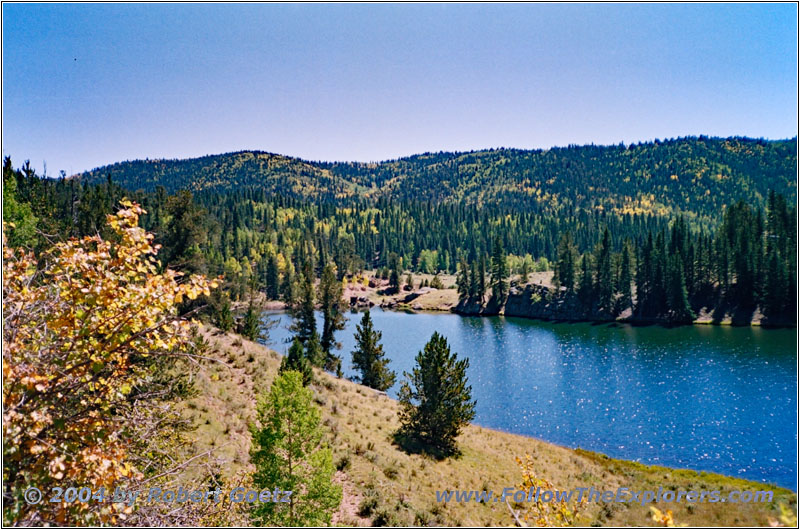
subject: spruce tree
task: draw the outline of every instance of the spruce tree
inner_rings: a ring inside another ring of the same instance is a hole
[[[467,301],[471,298],[470,294],[470,280],[469,267],[465,258],[462,257],[459,262],[459,265],[456,283],[459,297],[459,302],[463,302]]]
[[[281,283],[281,297],[290,308],[296,303],[294,294],[295,280],[292,268],[291,267],[291,263],[287,262],[283,275]]]
[[[530,271],[530,265],[527,259],[523,258],[521,267],[520,278],[520,284],[524,286],[528,283]]]
[[[507,285],[508,272],[506,255],[500,238],[498,235],[494,240],[492,254],[492,268],[491,279],[492,295],[498,304],[503,304],[508,293],[508,283]]]
[[[480,294],[480,285],[478,267],[477,263],[473,261],[470,267],[469,287],[468,296],[468,302],[471,303],[477,301],[482,304],[483,300]]]
[[[380,342],[382,333],[374,329],[370,313],[366,311],[356,329],[355,337],[356,343],[356,348],[352,353],[352,360],[353,368],[360,372],[360,383],[381,391],[385,391],[393,385],[397,375],[388,368],[389,360],[385,358],[383,348]]]
[[[290,311],[294,321],[290,329],[305,347],[313,334],[316,334],[316,324],[314,311],[315,307],[315,299],[313,269],[309,261],[304,264],[303,272],[298,276],[299,290],[299,298],[291,308]]]
[[[632,295],[631,284],[633,279],[632,276],[630,241],[626,241],[623,245],[621,256],[620,271],[619,278],[617,282],[617,288],[620,293],[620,297],[618,301],[618,312],[622,312],[631,307],[632,303]]]
[[[577,258],[577,250],[573,244],[570,232],[565,232],[560,239],[557,250],[557,264],[555,268],[554,282],[558,285],[566,288],[567,292],[573,292],[575,284],[575,273]]]
[[[592,267],[589,253],[584,253],[581,260],[581,264],[580,279],[577,294],[585,311],[589,311],[592,309],[594,302],[594,284],[592,274]]]
[[[670,258],[668,265],[669,287],[668,291],[670,320],[676,323],[691,323],[696,317],[689,304],[687,290],[685,284],[683,273],[683,267],[678,254],[673,254]]]
[[[333,353],[333,349],[338,349],[342,346],[335,341],[335,333],[343,329],[345,324],[344,307],[342,296],[343,290],[342,283],[337,280],[335,266],[329,262],[323,269],[319,287],[319,297],[323,319],[323,331],[320,344],[325,357],[324,368],[341,376],[341,358]]]
[[[393,252],[389,254],[389,271],[388,276],[390,289],[394,292],[399,292],[400,288],[400,280],[402,273],[399,256]]]
[[[424,348],[416,357],[416,365],[410,374],[405,372],[405,379],[399,393],[401,427],[396,434],[397,441],[409,448],[421,445],[422,450],[438,456],[450,456],[458,453],[456,438],[464,426],[474,419],[476,402],[472,400],[471,388],[467,383],[466,371],[469,366],[469,359],[458,360],[455,352],[451,352],[446,339],[435,332]]]
[[[303,346],[297,338],[295,338],[286,356],[282,359],[279,370],[280,374],[289,371],[299,372],[302,376],[303,386],[308,385],[312,380],[313,374],[311,364],[308,359],[304,350]]]
[[[606,313],[610,314],[613,310],[614,290],[614,286],[611,256],[611,247],[610,232],[606,226],[603,233],[602,239],[597,251],[596,264],[596,281],[594,291],[599,308]]]
[[[319,335],[316,330],[314,330],[305,345],[305,354],[311,365],[323,368],[325,365],[327,358],[322,348]]]
[[[327,446],[320,422],[320,413],[314,404],[312,391],[303,385],[302,374],[288,370],[275,379],[266,398],[258,407],[258,426],[251,429],[252,444],[251,461],[255,468],[252,478],[254,486],[260,490],[292,492],[288,502],[278,502],[283,499],[270,499],[277,502],[254,502],[251,509],[254,521],[257,525],[297,527],[308,526],[328,526],[342,499],[342,486],[333,481],[335,470],[331,449]]]
[[[479,267],[477,273],[477,281],[476,296],[480,304],[483,304],[486,294],[487,289],[486,286],[486,275],[487,271],[486,262],[486,257],[482,254],[479,261]]]
[[[280,282],[277,258],[274,253],[269,255],[267,262],[265,278],[266,290],[267,297],[272,300],[277,300],[279,297]]]
[[[646,243],[639,253],[637,261],[637,266],[636,287],[637,297],[635,309],[637,316],[645,318],[649,318],[655,314],[654,308],[652,302],[652,285],[653,281],[652,262],[653,245],[652,234],[648,233]]]
[[[250,300],[248,304],[248,308],[243,319],[241,329],[241,334],[248,339],[252,341],[256,341],[263,338],[261,321],[262,319],[262,313],[251,296]]]

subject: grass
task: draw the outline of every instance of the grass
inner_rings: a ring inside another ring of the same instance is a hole
[[[366,387],[317,371],[313,388],[338,469],[336,480],[344,486],[344,501],[333,522],[353,526],[386,525],[513,526],[513,521],[504,503],[436,504],[435,491],[448,489],[493,490],[497,493],[522,481],[515,457],[531,454],[537,475],[547,479],[559,489],[589,486],[612,490],[622,486],[634,490],[666,488],[693,490],[772,489],[775,493],[774,502],[767,504],[656,503],[660,510],[672,510],[678,523],[694,526],[767,526],[769,516],[776,518],[778,501],[796,509],[796,495],[788,490],[715,474],[653,466],[613,459],[593,452],[565,448],[536,439],[469,425],[458,440],[462,456],[439,461],[423,455],[403,453],[391,439],[398,426],[398,402]],[[197,426],[197,451],[219,446],[219,457],[225,460],[226,474],[252,470],[249,460],[250,439],[247,425],[254,420],[256,397],[268,389],[279,368],[280,356],[267,348],[229,334],[219,334],[205,327],[202,331],[211,348],[227,364],[211,363],[197,381],[199,393],[185,408]],[[579,523],[583,526],[650,526],[649,505],[589,503]]]

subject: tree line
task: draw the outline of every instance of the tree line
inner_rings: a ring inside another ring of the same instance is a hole
[[[775,322],[792,323],[796,314],[796,211],[781,194],[769,192],[766,212],[739,201],[726,208],[720,225],[710,234],[692,231],[683,217],[678,217],[669,228],[650,232],[641,240],[624,239],[620,252],[614,249],[612,232],[605,226],[593,251],[580,252],[570,232],[564,232],[559,241],[553,279],[555,290],[551,297],[576,298],[585,316],[616,317],[627,311],[632,318],[690,324],[702,308],[712,312],[744,312],[750,316],[758,308],[766,318],[765,323]],[[503,265],[504,255],[496,250],[492,254],[491,284],[486,283],[486,257],[470,263],[461,259],[457,283],[461,304],[486,303],[487,292],[500,304],[504,298],[508,273]],[[519,284],[527,284],[527,271],[521,271]],[[498,239],[494,249],[502,248]]]

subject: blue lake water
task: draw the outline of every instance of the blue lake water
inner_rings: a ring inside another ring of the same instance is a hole
[[[415,356],[435,330],[447,338],[452,350],[471,360],[468,375],[477,404],[475,423],[487,427],[532,436],[557,444],[602,452],[610,456],[652,464],[715,472],[776,484],[797,491],[797,373],[796,330],[694,326],[674,328],[554,323],[502,317],[463,317],[452,314],[407,313],[372,309],[374,327],[383,333],[382,343],[400,382],[401,372],[412,370]],[[346,329],[338,333],[345,376],[354,376],[350,353],[354,346],[353,332],[362,315],[349,312]],[[270,331],[270,347],[283,354],[288,350],[290,316],[283,313],[270,315],[280,323]],[[396,398],[398,382],[388,393]]]

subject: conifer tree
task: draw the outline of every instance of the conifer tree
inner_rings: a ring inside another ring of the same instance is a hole
[[[467,381],[466,371],[469,366],[469,359],[458,360],[455,352],[451,352],[446,339],[435,332],[429,341],[416,357],[416,365],[411,373],[405,373],[405,379],[399,392],[401,429],[396,433],[396,439],[403,445],[421,444],[423,450],[439,456],[449,456],[458,453],[456,439],[462,428],[474,418],[476,402],[472,400],[471,388]]]
[[[312,333],[305,346],[305,354],[312,366],[316,366],[322,368],[325,366],[326,356],[322,348],[318,332],[315,329]]]
[[[402,273],[399,256],[393,252],[389,254],[388,264],[389,262],[389,271],[388,276],[390,289],[394,292],[399,292],[400,288],[400,280]]]
[[[279,371],[281,374],[288,371],[294,371],[300,373],[302,376],[303,385],[306,386],[312,381],[313,374],[311,365],[305,352],[302,344],[299,339],[295,338],[286,356],[282,359]]]
[[[262,335],[261,324],[261,312],[257,309],[252,296],[248,304],[248,308],[242,322],[241,332],[243,336],[252,341],[255,341],[260,339]]]
[[[530,265],[527,259],[523,258],[521,266],[520,277],[520,284],[524,286],[528,283],[529,276],[530,272]]]
[[[486,262],[486,257],[482,254],[479,261],[479,267],[477,273],[477,281],[476,296],[480,304],[483,304],[486,294],[487,289],[486,286],[486,275],[487,271]]]
[[[555,269],[554,281],[558,285],[566,288],[567,292],[573,292],[575,284],[575,272],[577,260],[577,250],[573,244],[571,235],[568,230],[561,237],[558,245],[557,254],[557,265]]]
[[[295,280],[292,268],[290,262],[287,262],[282,278],[281,285],[281,296],[287,305],[291,308],[296,302],[294,294]]]
[[[343,329],[345,324],[344,307],[342,296],[343,290],[341,282],[337,280],[335,266],[329,262],[323,269],[319,287],[319,297],[323,319],[323,331],[320,344],[325,357],[325,369],[341,375],[341,358],[333,353],[333,349],[338,349],[342,346],[335,341],[335,333]]]
[[[277,300],[279,297],[280,282],[277,258],[273,252],[268,256],[265,278],[267,297],[272,300]]]
[[[508,272],[506,256],[500,237],[498,235],[494,240],[492,254],[492,271],[491,278],[492,296],[499,304],[503,304],[508,293],[508,283],[507,285]]]
[[[385,358],[383,348],[380,342],[382,332],[374,330],[370,312],[366,311],[363,316],[361,322],[357,325],[355,334],[356,348],[352,353],[352,367],[360,372],[360,383],[381,391],[385,391],[393,385],[397,375],[388,368],[389,360]]]
[[[310,262],[306,261],[302,273],[298,276],[299,290],[299,298],[291,308],[291,313],[294,321],[290,329],[305,347],[313,334],[316,334],[316,323],[314,311],[315,305],[313,269]]]
[[[596,264],[596,281],[594,289],[596,300],[601,310],[607,313],[611,313],[613,309],[614,286],[611,257],[611,247],[610,232],[606,226],[603,233],[602,239],[597,251]]]
[[[468,301],[471,297],[471,280],[469,271],[469,267],[465,258],[462,257],[459,261],[459,265],[456,283],[460,302]]]
[[[683,267],[678,254],[673,254],[670,258],[668,266],[669,283],[669,289],[668,296],[669,300],[670,320],[677,323],[691,323],[696,317],[689,304],[687,291],[683,275]]]
[[[589,253],[584,253],[581,260],[581,275],[577,293],[585,311],[590,311],[594,302],[594,283],[592,275],[592,267]]]
[[[468,299],[470,303],[477,301],[482,304],[483,300],[479,293],[480,291],[480,285],[478,267],[477,263],[473,261],[470,267],[470,269]]]
[[[621,296],[618,301],[618,312],[621,312],[631,307],[632,303],[632,297],[631,284],[633,280],[632,275],[630,241],[627,239],[623,245],[620,261],[620,271],[619,278],[617,282],[617,288]]]

